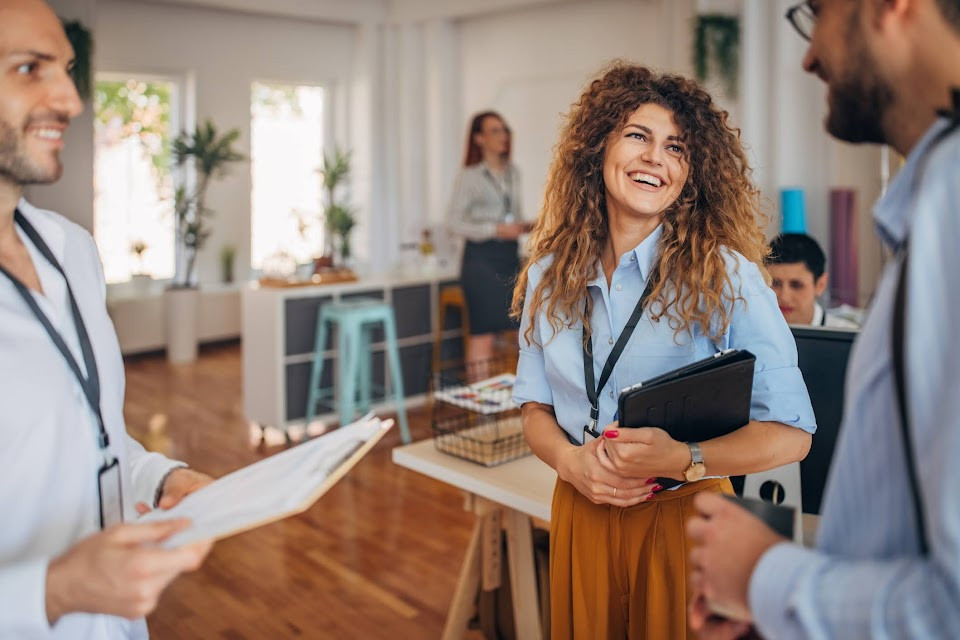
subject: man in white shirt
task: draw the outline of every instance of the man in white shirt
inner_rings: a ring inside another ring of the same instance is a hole
[[[69,75],[74,53],[57,18],[42,0],[0,0],[0,408],[0,514],[0,639],[68,638],[72,639],[147,638],[144,615],[152,610],[166,585],[183,571],[197,568],[210,549],[208,541],[172,550],[158,544],[190,523],[185,521],[132,524],[135,513],[172,505],[212,479],[144,449],[127,435],[123,419],[124,373],[118,343],[105,307],[105,284],[95,244],[87,232],[55,213],[39,210],[22,199],[23,185],[55,182],[63,171],[59,156],[65,127],[83,108]]]
[[[858,329],[856,324],[832,313],[825,311],[817,300],[826,291],[829,281],[829,275],[825,268],[826,258],[820,246],[811,236],[799,233],[787,233],[776,237],[770,244],[771,252],[767,266],[772,278],[771,286],[775,291],[780,309],[789,324],[851,329]]]

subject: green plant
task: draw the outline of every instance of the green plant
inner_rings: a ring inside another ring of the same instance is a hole
[[[231,245],[224,245],[220,251],[221,278],[224,283],[231,283],[233,279],[234,264],[236,255],[236,249]]]
[[[137,261],[137,269],[136,273],[139,274],[143,272],[143,254],[148,248],[146,244],[143,240],[137,240],[133,242],[132,241],[130,249],[132,253],[136,255]]]
[[[65,21],[61,19],[66,36],[74,50],[74,64],[71,70],[71,75],[80,97],[85,102],[90,98],[92,87],[92,69],[93,39],[89,30],[78,21]]]
[[[740,22],[738,16],[719,14],[703,14],[696,17],[693,47],[693,64],[696,76],[700,82],[705,82],[710,74],[711,66],[715,67],[724,81],[729,96],[734,98],[737,94],[739,63]]]
[[[336,195],[337,190],[349,177],[351,169],[350,164],[350,153],[339,148],[335,148],[331,157],[324,153],[323,160],[323,165],[320,170],[323,176],[323,184],[327,194],[326,199],[327,204],[324,211],[325,226],[329,234],[336,234],[341,240],[340,247],[342,259],[350,256],[350,233],[356,222],[356,211],[348,205],[337,202]],[[325,249],[329,247],[329,243],[325,243]]]
[[[203,125],[199,125],[192,133],[182,132],[173,143],[173,152],[175,161],[179,168],[192,161],[196,172],[196,186],[190,194],[183,184],[176,189],[174,199],[177,239],[185,254],[186,266],[179,286],[187,287],[192,286],[197,254],[204,246],[211,232],[206,223],[214,212],[206,206],[207,191],[212,180],[226,175],[229,164],[245,160],[245,156],[233,148],[241,132],[235,128],[219,136],[213,121],[207,120]]]

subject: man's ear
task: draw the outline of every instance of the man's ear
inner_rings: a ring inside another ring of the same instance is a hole
[[[816,297],[820,297],[826,290],[828,285],[829,278],[829,274],[825,271],[815,282],[814,289]]]

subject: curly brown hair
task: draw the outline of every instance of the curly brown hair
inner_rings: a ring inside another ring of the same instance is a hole
[[[584,304],[588,282],[597,277],[599,259],[609,237],[603,171],[606,148],[612,134],[621,130],[631,114],[644,104],[656,104],[672,112],[676,125],[686,140],[684,155],[689,167],[688,179],[677,199],[664,214],[655,284],[649,300],[659,302],[648,307],[654,320],[666,316],[677,333],[700,326],[704,335],[716,340],[727,330],[733,305],[741,296],[729,279],[724,252],[735,251],[757,265],[767,279],[763,263],[769,251],[763,231],[767,218],[760,206],[760,192],[750,179],[751,171],[740,140],[740,131],[727,124],[728,113],[716,107],[710,95],[693,80],[618,61],[594,79],[571,109],[554,151],[543,208],[530,238],[530,256],[514,288],[511,315],[521,317],[525,302],[531,319],[544,307],[554,333],[581,322],[590,331],[589,313]],[[551,257],[530,300],[525,300],[531,267]],[[530,344],[534,327],[530,322],[523,336]]]

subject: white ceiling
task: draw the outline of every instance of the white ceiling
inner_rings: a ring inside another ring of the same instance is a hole
[[[457,18],[509,11],[534,6],[583,2],[589,0],[272,0],[268,3],[261,0],[137,0],[144,2],[181,5],[312,20],[353,23],[372,22],[400,22],[419,21],[440,18]]]

